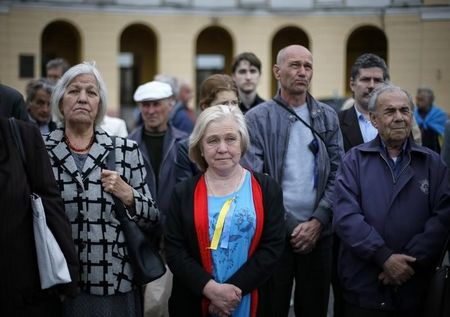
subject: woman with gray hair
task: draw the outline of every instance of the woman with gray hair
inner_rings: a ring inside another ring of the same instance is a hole
[[[106,90],[104,82],[94,65],[86,62],[74,66],[68,70],[58,82],[52,95],[51,104],[54,115],[60,119],[62,124],[45,138],[46,147],[50,157],[54,174],[62,196],[66,213],[72,226],[72,233],[78,256],[80,269],[79,286],[81,293],[77,298],[66,300],[64,307],[64,316],[142,316],[142,306],[139,286],[134,285],[132,269],[120,223],[116,218],[113,195],[120,199],[125,207],[130,218],[142,222],[156,222],[159,216],[159,212],[145,182],[145,170],[142,157],[135,142],[116,136],[115,141],[99,127],[106,110]],[[106,162],[111,151],[115,151],[115,171],[108,170]]]
[[[216,105],[205,109],[199,116],[189,140],[189,156],[199,167],[201,174],[177,184],[172,197],[172,205],[167,216],[166,229],[166,258],[173,275],[173,287],[169,303],[169,316],[206,316],[210,314],[214,316],[255,316],[265,300],[258,301],[258,290],[269,277],[282,253],[284,242],[284,210],[281,190],[278,184],[269,176],[251,172],[243,168],[239,162],[249,143],[249,137],[243,114],[237,106]]]

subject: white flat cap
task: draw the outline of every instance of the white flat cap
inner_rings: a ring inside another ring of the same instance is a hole
[[[173,95],[172,90],[170,85],[165,83],[156,81],[153,81],[139,86],[134,94],[134,102],[150,101],[154,101],[168,98]]]

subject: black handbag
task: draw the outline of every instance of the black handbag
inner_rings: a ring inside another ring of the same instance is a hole
[[[439,263],[434,272],[431,279],[430,284],[427,295],[424,312],[424,317],[450,317],[450,311],[450,265],[444,264],[444,260],[447,249],[448,249],[449,237],[446,242],[440,258]]]
[[[157,250],[152,245],[140,228],[137,223],[128,217],[123,204],[115,195],[113,195],[116,217],[120,222],[124,234],[129,258],[133,269],[134,277],[133,281],[137,285],[144,285],[161,277],[166,272],[166,268],[161,256]],[[112,137],[113,141],[113,150],[110,151],[107,160],[107,169],[115,171],[115,137]]]

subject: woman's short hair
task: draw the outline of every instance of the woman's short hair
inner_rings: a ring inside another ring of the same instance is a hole
[[[102,121],[106,112],[107,106],[107,92],[105,83],[102,78],[99,72],[95,66],[95,62],[83,62],[72,67],[64,73],[60,80],[57,83],[54,89],[51,99],[51,106],[53,115],[59,119],[57,120],[64,121],[64,116],[60,109],[60,105],[66,89],[77,76],[86,74],[94,76],[96,80],[100,98],[97,115],[95,119],[95,125],[99,125]]]
[[[202,110],[210,106],[212,102],[216,99],[217,94],[222,91],[234,91],[238,97],[238,89],[233,79],[229,75],[223,74],[215,74],[208,77],[201,83],[199,93],[199,106],[201,110]]]
[[[219,122],[226,118],[230,117],[238,124],[238,131],[241,137],[240,146],[241,144],[241,156],[244,156],[250,142],[249,136],[244,116],[239,107],[235,106],[220,105],[216,105],[207,108],[200,113],[189,139],[189,158],[198,165],[201,171],[205,171],[207,169],[208,165],[206,161],[202,155],[203,151],[201,142],[208,126],[213,122]]]
[[[26,101],[28,105],[29,106],[34,99],[36,95],[37,91],[41,89],[48,93],[51,97],[54,88],[54,84],[48,80],[44,78],[39,78],[41,79],[34,79],[28,82],[26,86]]]

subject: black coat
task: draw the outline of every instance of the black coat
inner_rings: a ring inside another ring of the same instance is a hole
[[[41,290],[33,232],[32,221],[32,210],[29,196],[30,190],[26,173],[17,149],[10,132],[8,119],[0,117],[0,213],[1,217],[0,226],[0,251],[1,255],[0,270],[2,277],[0,281],[0,316],[60,316],[60,306],[57,294],[75,295],[76,291],[76,284],[78,265],[69,222],[65,214],[60,194],[57,188],[46,149],[39,130],[30,124],[18,121],[23,143],[32,188],[34,192],[41,196],[46,214],[47,224],[58,242],[66,258],[73,283],[57,286],[49,290]]]
[[[194,192],[201,175],[177,184],[172,197],[172,204],[167,218],[166,229],[166,257],[169,267],[173,273],[173,286],[169,304],[169,312],[171,317],[182,316],[201,316],[201,309],[202,291],[205,285],[213,277],[202,267],[201,259],[194,221]],[[241,289],[244,296],[253,290],[260,288],[270,276],[283,252],[285,240],[285,228],[283,200],[281,188],[271,177],[257,173],[253,173],[261,188],[262,194],[264,218],[263,227],[261,238],[253,256],[226,282],[235,285]]]
[[[27,107],[22,95],[16,90],[10,87],[0,84],[0,117],[7,117],[5,118],[14,117],[20,119],[24,121],[29,121],[28,116]]]
[[[344,147],[345,153],[353,147],[360,144],[364,143],[363,139],[358,120],[354,106],[350,108],[342,111],[338,113],[339,122],[343,138]]]

